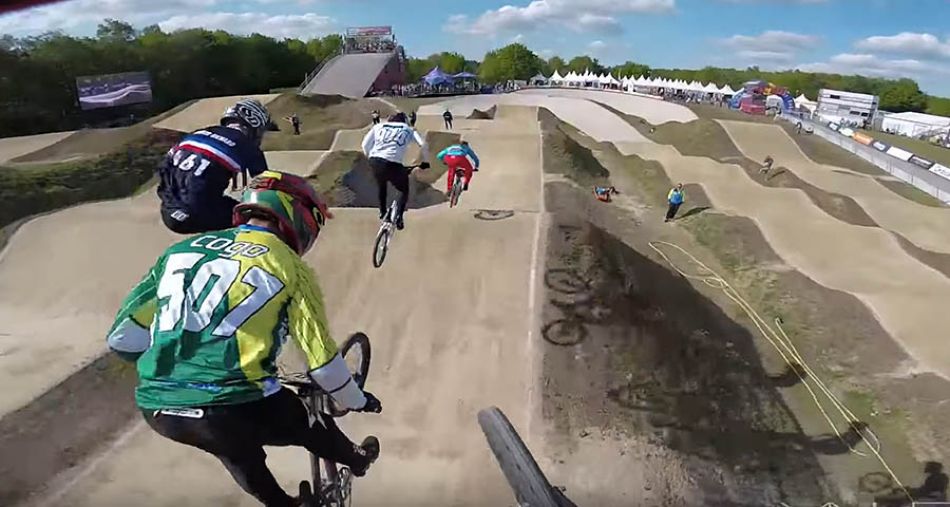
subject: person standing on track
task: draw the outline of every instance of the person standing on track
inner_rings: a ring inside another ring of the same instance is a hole
[[[669,222],[674,219],[680,207],[683,203],[685,199],[685,193],[682,183],[677,183],[669,192],[667,198],[669,206],[668,211],[666,215],[665,222]]]
[[[158,171],[160,179],[157,192],[161,202],[161,215],[163,223],[172,231],[181,234],[190,234],[232,228],[232,213],[239,201],[223,194],[230,183],[236,188],[238,174],[242,175],[246,185],[248,173],[252,178],[267,170],[268,166],[260,145],[265,132],[278,130],[265,106],[255,99],[244,98],[226,110],[218,125],[204,128],[187,135],[169,151]]]
[[[372,121],[373,125],[376,125],[380,123],[380,114],[378,110],[374,110],[372,113]]]
[[[444,124],[445,122],[445,128],[448,130],[452,130],[453,126],[453,116],[450,110],[446,110],[443,114]]]
[[[456,169],[461,168],[464,172],[464,185],[463,190],[468,190],[474,171],[478,170],[480,162],[478,157],[467,141],[463,141],[459,144],[450,146],[441,151],[436,157],[448,167],[447,176],[447,184],[446,197],[450,194],[453,186]]]
[[[416,111],[412,111],[409,116],[409,123],[411,127],[415,128],[415,127],[417,120],[417,115]]]
[[[378,185],[379,215],[382,220],[387,214],[387,183],[392,183],[398,192],[399,213],[396,219],[396,227],[400,230],[404,229],[404,222],[403,218],[409,198],[409,172],[402,163],[411,140],[419,145],[423,160],[420,169],[430,168],[427,142],[408,123],[406,115],[399,111],[385,122],[372,127],[362,141],[362,150],[369,160],[369,164],[373,171]]]
[[[206,451],[219,459],[241,488],[267,506],[298,506],[300,501],[285,494],[266,464],[264,446],[301,446],[318,456],[349,467],[355,476],[363,476],[379,454],[379,440],[370,435],[359,446],[350,441],[329,416],[319,415],[311,426],[309,413],[294,393],[279,383],[276,359],[288,337],[301,347],[311,379],[341,406],[355,411],[380,413],[381,402],[357,385],[330,334],[322,294],[311,269],[301,258],[315,243],[331,213],[305,178],[267,170],[252,181],[232,215],[237,227],[192,237],[169,247],[125,299],[106,338],[109,348],[123,359],[135,362],[138,373],[135,401],[149,426],[163,437]]]

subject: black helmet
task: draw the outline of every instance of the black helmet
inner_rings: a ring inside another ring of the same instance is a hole
[[[405,113],[401,112],[397,112],[389,117],[388,121],[396,123],[408,123],[407,117],[406,117]]]

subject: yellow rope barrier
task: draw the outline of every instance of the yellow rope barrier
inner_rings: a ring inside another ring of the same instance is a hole
[[[809,365],[785,332],[780,317],[774,320],[776,331],[758,313],[725,279],[683,248],[675,244],[662,241],[653,241],[648,244],[678,273],[685,278],[700,281],[709,286],[721,290],[744,311],[757,327],[761,334],[773,347],[787,364],[796,374],[811,396],[815,404],[837,437],[855,454],[862,456],[869,455],[857,449],[843,436],[819,399],[816,389],[825,397],[848,423],[849,432],[853,431],[867,444],[870,451],[878,460],[909,500],[913,502],[911,494],[894,472],[881,454],[881,443],[875,433],[867,426],[862,424],[849,408],[841,402]],[[686,272],[678,267],[660,247],[666,247],[677,250],[688,258],[691,263],[699,267],[704,274],[695,275]],[[822,507],[831,507],[835,504],[826,504]],[[809,383],[808,378],[814,383],[814,387]]]

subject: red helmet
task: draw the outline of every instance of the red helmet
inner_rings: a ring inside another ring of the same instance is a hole
[[[265,171],[255,178],[244,192],[241,203],[234,208],[233,225],[243,225],[256,216],[263,216],[277,223],[279,234],[284,241],[300,255],[305,254],[313,245],[327,219],[334,218],[327,206],[307,180],[296,175],[274,171]]]

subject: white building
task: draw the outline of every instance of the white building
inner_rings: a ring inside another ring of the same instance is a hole
[[[840,123],[848,123],[861,125],[866,122],[869,126],[877,113],[879,102],[879,96],[827,89],[820,89],[818,98],[817,115],[829,121],[834,121]]]
[[[882,131],[902,135],[909,137],[923,137],[946,136],[950,131],[950,118],[939,116],[913,112],[905,112],[903,113],[882,113],[883,118],[880,127]]]

